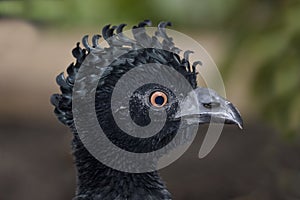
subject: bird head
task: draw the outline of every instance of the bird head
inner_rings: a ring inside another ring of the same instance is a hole
[[[78,45],[72,52],[76,60],[76,64],[71,64],[67,70],[68,78],[61,74],[57,77],[57,82],[61,88],[62,94],[53,95],[51,101],[55,107],[55,112],[61,122],[74,128],[74,122],[72,106],[73,91],[76,78],[83,65],[97,69],[100,64],[104,65],[101,69],[101,78],[97,80],[95,96],[95,108],[97,120],[102,130],[111,142],[123,150],[136,153],[146,153],[161,149],[175,137],[180,127],[196,126],[210,122],[217,123],[235,124],[242,128],[243,124],[240,114],[233,104],[219,95],[212,89],[197,86],[197,73],[196,66],[202,62],[189,63],[188,55],[192,52],[186,50],[182,58],[179,54],[180,50],[175,45],[172,39],[166,34],[165,27],[171,24],[166,22],[159,23],[155,36],[148,36],[144,28],[151,23],[147,20],[132,28],[134,39],[130,39],[122,34],[122,30],[125,25],[113,26],[108,25],[103,28],[102,35],[109,45],[106,49],[98,44],[99,35],[95,35],[92,40],[93,45],[89,45],[87,36],[83,37],[82,43],[85,48],[83,49]],[[118,89],[124,95],[114,95]],[[144,130],[152,130],[155,134],[148,133]],[[155,81],[148,81],[149,77],[153,77]],[[137,84],[138,80],[142,80],[143,84]],[[111,57],[115,58],[108,62]],[[157,38],[161,37],[162,41]]]

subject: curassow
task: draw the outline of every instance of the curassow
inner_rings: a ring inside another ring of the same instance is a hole
[[[55,107],[55,114],[62,123],[70,127],[74,135],[72,146],[77,172],[77,188],[74,200],[111,200],[116,199],[123,200],[150,200],[171,199],[171,195],[166,188],[157,171],[138,173],[131,173],[111,168],[94,157],[84,145],[78,133],[73,114],[72,106],[74,85],[79,71],[88,56],[93,55],[88,61],[89,65],[98,65],[106,62],[104,55],[125,49],[126,53],[122,55],[105,67],[105,73],[98,82],[95,94],[95,110],[98,122],[109,140],[120,148],[130,152],[142,153],[154,151],[161,148],[172,140],[177,133],[180,123],[183,123],[182,116],[177,116],[180,102],[176,101],[172,90],[159,84],[152,83],[138,88],[131,97],[129,102],[130,118],[141,127],[150,124],[149,109],[166,109],[167,116],[164,127],[157,134],[146,138],[133,137],[119,128],[114,119],[111,107],[112,94],[119,79],[130,70],[147,63],[160,64],[176,70],[180,74],[189,82],[197,97],[198,108],[196,113],[185,113],[186,119],[194,119],[185,125],[207,123],[211,121],[235,124],[242,128],[242,119],[237,109],[228,101],[219,96],[212,89],[197,87],[196,74],[196,65],[201,62],[196,62],[191,65],[188,58],[189,51],[184,52],[184,58],[180,57],[179,50],[165,31],[165,27],[172,25],[168,22],[162,22],[158,25],[156,34],[152,36],[147,35],[144,27],[151,24],[150,20],[145,20],[132,28],[134,40],[122,35],[124,24],[117,26],[106,25],[102,31],[102,36],[108,42],[108,47],[100,47],[98,43],[99,35],[95,35],[92,40],[92,47],[88,42],[88,36],[83,37],[82,41],[84,48],[80,48],[79,42],[72,52],[77,61],[67,68],[67,77],[62,73],[57,76],[56,80],[62,93],[52,95],[51,102]],[[148,73],[157,73],[157,78],[168,79],[155,70],[151,72],[151,65]],[[134,81],[126,83],[128,88],[134,85]],[[150,46],[159,48],[147,48]],[[109,39],[117,35],[118,37]],[[141,29],[139,32],[134,30]]]

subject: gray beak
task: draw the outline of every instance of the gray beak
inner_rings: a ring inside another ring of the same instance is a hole
[[[175,118],[180,118],[189,122],[187,123],[197,123],[202,124],[211,122],[215,123],[236,124],[241,130],[243,127],[243,121],[239,112],[235,106],[230,102],[217,94],[214,90],[207,88],[203,88],[199,87],[189,93],[189,94],[180,104],[180,111],[176,112]]]

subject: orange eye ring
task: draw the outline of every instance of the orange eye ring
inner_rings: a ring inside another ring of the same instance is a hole
[[[157,92],[153,92],[150,97],[150,103],[155,107],[160,108],[164,106],[164,104],[165,106],[168,100],[167,96],[164,92],[156,91]]]

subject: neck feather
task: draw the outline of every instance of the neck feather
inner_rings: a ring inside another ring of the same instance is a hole
[[[77,171],[77,183],[76,200],[83,199],[81,200],[114,199],[145,199],[143,200],[152,199],[163,199],[161,200],[172,199],[164,184],[159,176],[158,172],[140,173],[128,173],[119,171],[108,167],[100,162],[92,156],[82,144],[76,133],[73,141],[73,153],[75,160]]]

